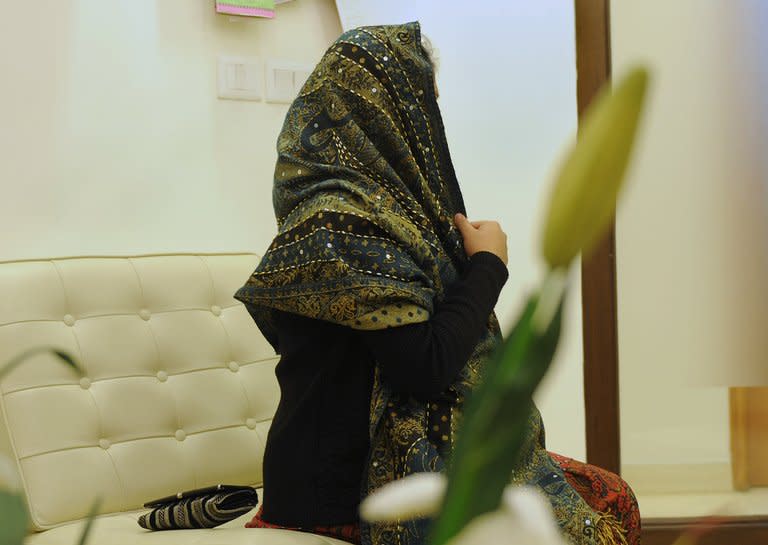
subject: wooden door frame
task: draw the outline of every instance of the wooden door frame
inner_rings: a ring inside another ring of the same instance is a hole
[[[614,221],[612,221],[607,235],[590,256],[582,260],[582,312],[587,462],[620,474],[620,440],[616,282]],[[610,80],[611,72],[610,28],[609,0],[575,0],[577,83],[577,101],[579,121],[600,88]]]
[[[608,233],[592,255],[582,261],[582,302],[585,416],[587,462],[617,473],[621,473],[617,293],[615,222],[612,222]],[[577,100],[579,120],[601,86],[611,79],[610,0],[574,0],[575,14],[577,77]],[[728,517],[700,540],[699,545],[764,545],[768,540],[768,516],[754,517]],[[643,519],[643,545],[669,545],[697,519],[686,518]]]

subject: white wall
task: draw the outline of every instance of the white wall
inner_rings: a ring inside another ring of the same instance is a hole
[[[275,20],[251,19],[236,23],[214,12],[213,0],[138,0],[105,2],[94,0],[44,0],[36,2],[4,3],[0,20],[0,138],[2,199],[0,205],[0,259],[91,254],[123,254],[170,251],[263,251],[275,230],[270,190],[276,154],[274,145],[288,105],[218,100],[216,96],[216,58],[221,54],[273,57],[313,64],[341,31],[333,0],[301,0],[278,6]]]
[[[91,254],[123,254],[174,251],[262,251],[275,231],[270,192],[276,141],[287,106],[216,99],[216,58],[219,54],[252,55],[313,63],[341,30],[332,0],[299,0],[278,6],[276,19],[231,23],[228,17],[214,14],[212,0],[136,0],[106,3],[95,0],[43,0],[4,5],[0,23],[0,119],[0,182],[4,196],[0,201],[0,259]],[[509,235],[511,277],[497,307],[503,323],[508,327],[526,290],[539,278],[534,228],[551,165],[576,127],[573,3],[556,1],[493,3],[480,10],[466,10],[462,1],[362,2],[369,23],[400,22],[420,18],[444,59],[440,78],[441,102],[457,170],[472,218],[499,218]],[[549,448],[583,459],[584,441],[580,300],[575,289],[560,355],[538,398],[547,425]]]
[[[649,109],[627,193],[617,219],[619,338],[621,372],[622,456],[624,464],[713,464],[729,462],[729,425],[727,385],[749,384],[765,376],[768,347],[765,327],[768,322],[768,253],[766,187],[757,163],[765,160],[765,140],[759,138],[759,111],[765,104],[765,95],[756,90],[754,76],[759,72],[756,46],[743,39],[749,34],[738,19],[753,23],[752,34],[764,33],[766,9],[760,26],[745,9],[760,4],[754,1],[717,2],[645,0],[644,2],[612,2],[612,50],[615,75],[637,60],[650,64],[654,78]]]
[[[510,277],[496,308],[505,330],[511,326],[525,293],[539,280],[540,269],[537,247],[539,213],[552,167],[576,129],[575,50],[573,3],[551,0],[532,2],[486,2],[468,9],[466,2],[454,0],[396,0],[385,2],[370,0],[336,0],[344,28],[368,24],[401,23],[417,19],[439,52],[440,68],[438,75],[439,100],[455,167],[463,191],[470,219],[497,219],[509,235]],[[579,278],[575,278],[563,341],[553,369],[536,397],[547,429],[548,448],[583,460],[585,451]]]

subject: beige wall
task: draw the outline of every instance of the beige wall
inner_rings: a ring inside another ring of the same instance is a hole
[[[439,100],[452,156],[470,219],[497,219],[508,234],[510,278],[500,296],[496,309],[505,332],[512,326],[524,298],[540,279],[541,265],[538,249],[538,223],[551,169],[576,131],[575,50],[573,3],[556,0],[538,0],[534,2],[486,2],[481,9],[468,10],[463,0],[336,0],[343,24],[352,26],[420,20],[423,29],[439,52],[440,68],[438,76]],[[585,448],[581,329],[581,304],[578,278],[574,276],[562,342],[552,368],[535,398],[546,422],[548,448],[583,460]]]
[[[0,259],[87,254],[121,254],[172,251],[263,250],[275,230],[270,191],[275,158],[275,142],[288,105],[218,100],[216,94],[217,55],[223,54],[271,57],[313,64],[341,31],[333,0],[299,0],[279,6],[275,20],[252,19],[236,23],[214,12],[212,0],[139,0],[104,2],[93,0],[44,0],[4,4],[0,24],[0,113],[0,182],[3,196],[0,202]]]
[[[287,106],[216,99],[216,59],[218,55],[257,55],[313,64],[341,30],[333,0],[297,0],[278,6],[276,19],[235,22],[213,12],[213,0],[125,0],[106,3],[95,0],[44,0],[8,4],[0,17],[0,114],[0,182],[4,194],[0,202],[0,259],[89,254],[123,254],[174,251],[263,251],[275,230],[270,191],[277,137]],[[400,22],[419,17],[442,53],[441,100],[453,156],[472,218],[498,218],[509,234],[511,276],[497,307],[503,323],[508,329],[524,294],[540,276],[535,227],[544,189],[553,163],[576,128],[573,4],[550,0],[534,3],[502,3],[457,18],[462,1],[443,1],[353,2],[370,11],[368,23]],[[584,456],[584,442],[580,304],[578,292],[573,294],[563,343],[554,368],[537,397],[547,424],[549,447],[580,459]]]
[[[630,64],[640,61],[650,64],[654,78],[649,109],[626,196],[617,218],[619,329],[621,372],[622,452],[624,464],[716,464],[729,462],[729,438],[727,385],[755,381],[765,371],[768,358],[765,331],[768,315],[765,186],[756,167],[754,121],[759,103],[750,94],[753,46],[746,42],[738,21],[739,9],[749,2],[719,3],[715,2],[647,0],[645,2],[612,2],[612,49],[614,74],[618,75]]]

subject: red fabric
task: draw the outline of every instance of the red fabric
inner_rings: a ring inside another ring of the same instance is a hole
[[[564,472],[566,479],[595,511],[613,514],[625,529],[627,542],[631,545],[640,545],[641,523],[638,503],[634,494],[628,484],[617,475],[598,467],[580,462],[554,453],[550,453],[551,457],[558,463]]]
[[[310,528],[287,527],[270,523],[262,520],[262,508],[260,507],[257,513],[250,522],[246,524],[246,528],[262,528],[283,529],[313,533],[346,541],[356,545],[360,545],[361,541],[360,529],[359,524],[355,524],[324,526],[318,526]]]

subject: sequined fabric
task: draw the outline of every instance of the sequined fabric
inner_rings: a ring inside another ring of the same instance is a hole
[[[272,315],[276,309],[367,330],[427,321],[449,286],[457,280],[468,261],[460,237],[453,224],[454,213],[466,211],[451,161],[435,93],[433,70],[422,47],[419,23],[394,26],[365,27],[346,32],[330,47],[289,109],[279,139],[272,197],[279,231],[254,273],[237,293],[268,340],[278,349]],[[479,381],[485,361],[502,338],[495,315],[490,315],[485,332],[457,381],[439,398],[426,403],[392,393],[376,372],[369,420],[371,445],[363,496],[382,485],[415,472],[443,470],[465,399]],[[566,481],[562,471],[543,450],[541,417],[534,408],[524,462],[514,476],[515,481],[538,484],[549,495],[560,523],[574,544],[597,543],[593,530],[594,512]],[[367,545],[413,545],[425,542],[425,522],[362,525],[362,542]]]
[[[638,503],[634,493],[628,483],[617,475],[606,470],[554,453],[549,454],[563,471],[567,481],[571,484],[593,509],[601,513],[606,513],[614,517],[623,530],[624,536],[628,545],[639,545],[641,538],[641,520]]]

